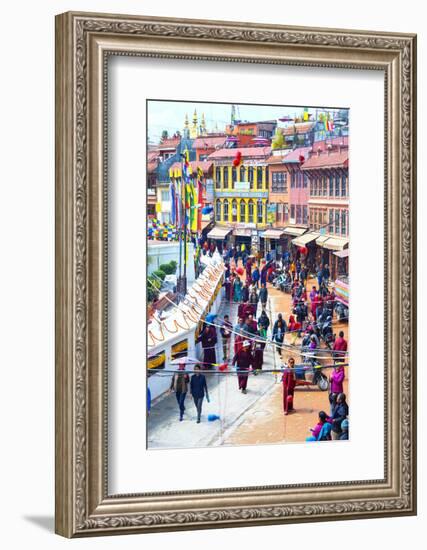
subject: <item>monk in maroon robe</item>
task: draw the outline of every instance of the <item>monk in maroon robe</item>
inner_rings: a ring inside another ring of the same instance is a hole
[[[245,395],[247,392],[247,385],[249,370],[253,363],[253,357],[250,349],[250,345],[249,341],[245,340],[242,345],[242,348],[237,352],[233,358],[232,364],[237,365],[238,383],[239,388]]]
[[[284,414],[288,415],[289,412],[294,410],[293,404],[294,390],[296,384],[295,377],[295,373],[293,372],[294,364],[294,358],[290,357],[285,371],[282,377],[283,391],[283,402]]]
[[[200,336],[197,341],[202,343],[202,347],[204,351],[204,368],[209,369],[213,368],[213,367],[216,362],[216,352],[215,348],[217,343],[217,337],[216,328],[211,325],[207,325]]]

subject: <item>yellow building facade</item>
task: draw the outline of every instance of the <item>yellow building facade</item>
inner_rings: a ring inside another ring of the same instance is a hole
[[[214,162],[213,176],[215,193],[215,219],[217,223],[222,224],[236,223],[241,224],[251,224],[263,229],[267,224],[268,180],[268,166],[258,164],[243,164],[238,167],[234,167],[231,160],[227,162]]]

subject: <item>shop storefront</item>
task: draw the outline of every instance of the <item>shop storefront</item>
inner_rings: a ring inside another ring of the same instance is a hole
[[[260,233],[261,241],[261,246],[265,255],[269,252],[272,259],[279,259],[282,255],[285,249],[284,246],[287,246],[287,238],[284,238],[284,229],[276,228],[270,228],[265,231]]]
[[[340,274],[348,274],[348,253],[349,239],[327,235],[321,235],[315,240],[318,247],[316,258],[316,265],[328,265],[331,273],[331,278],[334,279]]]
[[[320,235],[316,232],[307,232],[293,239],[292,240],[292,244],[299,249],[303,248],[307,249],[307,253],[305,255],[305,262],[310,272],[314,274],[316,267],[316,253],[317,251],[316,240]]]

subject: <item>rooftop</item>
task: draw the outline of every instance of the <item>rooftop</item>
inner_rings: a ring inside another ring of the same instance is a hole
[[[345,148],[340,151],[340,150],[323,151],[319,153],[317,152],[313,152],[311,157],[306,160],[301,169],[306,170],[333,167],[335,168],[340,167],[348,167],[348,148]]]
[[[194,173],[198,168],[202,169],[204,173],[208,173],[208,172],[212,166],[212,161],[190,161],[189,165],[190,164],[193,171]],[[182,168],[182,163],[180,162],[176,162],[172,164],[170,168],[173,169]]]
[[[181,136],[176,138],[167,138],[162,140],[158,147],[159,150],[175,148],[178,146],[181,140]]]
[[[283,128],[283,135],[286,136],[292,135],[296,133],[297,134],[302,134],[312,130],[316,123],[314,122],[303,122],[301,123],[296,123],[290,126]]]
[[[235,148],[221,149],[210,154],[208,158],[210,160],[231,158],[235,157],[237,152],[240,151],[242,158],[250,158],[252,157],[265,158],[269,156],[271,152],[271,147],[270,146],[266,147],[243,147]]]
[[[301,162],[300,160],[300,156],[304,156],[305,160],[307,161],[309,154],[312,149],[313,148],[306,146],[308,147],[301,147],[294,149],[285,157],[284,161],[285,163],[296,162]]]
[[[205,136],[200,136],[195,139],[193,145],[194,149],[214,148],[218,146],[223,146],[226,140],[226,136],[225,135]]]

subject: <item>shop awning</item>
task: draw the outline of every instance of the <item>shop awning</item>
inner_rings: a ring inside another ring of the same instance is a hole
[[[342,251],[347,245],[348,247],[349,240],[344,238],[336,237],[330,237],[324,242],[323,247],[329,249],[329,250]]]
[[[252,233],[252,231],[251,229],[243,228],[236,228],[233,230],[233,234],[234,236],[251,237]]]
[[[231,228],[215,226],[207,235],[208,238],[217,239],[222,239],[224,238],[231,232]]]
[[[323,247],[325,243],[329,237],[330,236],[324,235],[320,235],[316,240],[316,244],[322,247]]]
[[[296,237],[300,236],[306,232],[308,228],[298,227],[289,226],[284,229],[284,233],[290,235],[292,235]]]
[[[340,258],[345,258],[349,256],[349,248],[347,248],[343,250],[335,251],[333,253],[334,255]]]
[[[284,234],[284,230],[282,229],[267,229],[267,230],[263,232],[260,236],[267,239],[280,239]]]
[[[309,243],[318,238],[320,233],[308,232],[292,240],[292,243],[297,246],[304,246]]]

